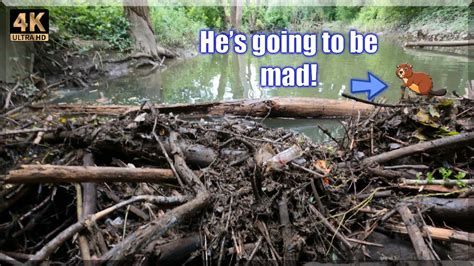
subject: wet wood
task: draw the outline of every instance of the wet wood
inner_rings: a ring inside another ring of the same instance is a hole
[[[97,210],[97,184],[95,183],[84,183],[82,184],[83,192],[83,209],[82,218],[83,218],[96,212]],[[94,157],[92,153],[86,153],[83,157],[83,166],[89,167],[93,167],[95,166]]]
[[[451,179],[444,180],[444,179],[425,180],[405,179],[401,179],[401,183],[408,185],[431,185],[429,184],[435,185],[456,186],[460,184],[461,183],[465,185],[473,185],[474,183],[474,179],[459,180]]]
[[[423,208],[430,207],[429,213],[437,217],[447,218],[451,220],[457,220],[469,219],[469,217],[474,217],[474,198],[447,198],[425,197],[420,197],[409,201],[413,203],[421,204]]]
[[[190,236],[174,240],[164,244],[156,245],[150,245],[149,250],[148,248],[149,253],[154,253],[157,258],[158,262],[164,263],[167,262],[177,262],[177,258],[181,261],[185,261],[189,256],[192,253],[201,248],[201,244],[202,240],[199,234],[196,233]]]
[[[287,197],[284,193],[281,198],[281,199],[278,203],[280,220],[281,228],[281,233],[282,235],[284,248],[283,253],[283,265],[296,265],[297,257],[296,250],[293,249],[292,241],[294,234],[292,233],[291,224],[288,211],[288,202]]]
[[[143,250],[149,244],[153,241],[163,236],[168,230],[176,225],[183,220],[183,219],[196,213],[207,205],[210,198],[209,193],[205,192],[200,194],[199,194],[192,200],[182,205],[171,210],[157,220],[150,223],[137,229],[126,237],[124,240],[116,245],[108,252],[101,257],[100,261],[109,261],[109,263],[117,262],[129,257],[139,250]]]
[[[422,234],[420,230],[417,225],[416,221],[413,215],[406,204],[403,204],[397,208],[398,211],[402,219],[406,226],[406,229],[415,250],[417,256],[419,260],[434,260],[435,258],[424,241]]]
[[[50,128],[33,128],[29,129],[11,130],[2,131],[0,132],[0,136],[12,135],[28,133],[45,132],[49,131],[53,131],[56,129]]]
[[[107,261],[111,264],[117,264],[121,260],[129,258],[137,252],[146,248],[149,244],[163,236],[167,231],[180,223],[186,218],[198,213],[202,209],[208,205],[211,197],[205,186],[191,169],[187,165],[183,157],[183,153],[179,145],[179,134],[171,130],[169,140],[174,160],[174,165],[178,173],[186,185],[193,189],[196,194],[194,199],[184,204],[169,211],[164,215],[148,224],[139,228],[129,235],[121,242],[116,245],[108,252],[101,257],[100,260]]]
[[[107,216],[108,215],[121,208],[129,205],[135,202],[142,201],[148,201],[157,204],[180,204],[188,201],[188,197],[182,196],[165,197],[161,196],[143,195],[139,195],[116,204],[87,217],[84,220],[78,221],[67,228],[57,235],[32,256],[29,260],[30,264],[38,264],[54,253],[61,244],[78,233],[86,227]]]
[[[373,106],[365,103],[351,101],[302,97],[274,97],[269,99],[224,101],[209,103],[187,104],[155,105],[151,107],[163,113],[188,114],[218,116],[229,115],[259,117],[293,117],[297,118],[320,117],[345,117],[361,115],[366,116],[373,110]],[[52,111],[57,111],[71,113],[80,113],[104,115],[121,115],[140,110],[140,106],[114,105],[90,105],[68,104],[60,105],[36,105],[29,107],[36,110],[41,109]],[[143,109],[149,109],[150,106],[144,106]]]
[[[458,146],[462,145],[466,145],[474,143],[474,132],[469,132],[467,133],[463,133],[456,135],[423,142],[405,147],[376,155],[367,158],[362,161],[362,164],[380,163],[384,163],[392,160],[405,157],[435,150],[444,149],[452,149]]]
[[[469,46],[474,45],[474,40],[461,40],[459,41],[427,41],[411,42],[407,42],[403,45],[406,47],[414,47],[433,46],[448,47],[465,46]]]
[[[3,181],[7,183],[70,183],[91,182],[95,183],[100,182],[139,182],[162,183],[175,183],[176,181],[171,169],[143,168],[100,167],[78,166],[41,165],[21,165],[19,169],[10,171],[5,177]]]
[[[469,244],[474,244],[474,233],[472,233],[444,228],[440,228],[427,225],[428,226],[424,226],[424,232],[422,233],[423,237],[428,237],[428,233],[432,239],[443,241],[449,241],[458,243]],[[392,224],[384,224],[384,228],[389,230],[395,232],[403,234],[408,234],[406,227],[402,225]]]

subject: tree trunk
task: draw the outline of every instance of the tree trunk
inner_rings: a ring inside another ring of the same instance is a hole
[[[169,50],[160,46],[156,42],[155,37],[149,14],[149,8],[147,4],[147,0],[132,0],[133,6],[125,6],[124,8],[126,16],[130,23],[130,34],[134,42],[133,46],[134,50],[147,54],[151,56],[156,59],[158,59],[160,55],[168,57],[176,57],[176,53]]]
[[[242,1],[240,0],[231,0],[231,16],[230,21],[231,19],[231,24],[232,28],[237,29],[235,30],[240,30],[241,26],[242,14]]]

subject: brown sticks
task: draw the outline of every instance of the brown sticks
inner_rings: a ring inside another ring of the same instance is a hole
[[[123,241],[119,243],[112,249],[101,257],[101,260],[108,261],[119,261],[128,258],[140,250],[142,250],[153,241],[161,237],[171,228],[178,224],[184,219],[196,213],[209,204],[210,195],[204,185],[195,174],[187,165],[183,157],[181,149],[178,144],[178,133],[171,131],[169,140],[171,149],[174,156],[174,165],[178,173],[186,185],[193,189],[197,194],[195,198],[187,203],[168,211],[164,216],[148,224],[141,227],[137,230],[126,237]]]
[[[335,235],[347,248],[352,249],[353,247],[353,245],[349,242],[347,238],[339,232],[338,231],[314,206],[310,205],[309,206],[309,207],[313,213],[317,216],[317,218],[321,220],[321,221],[331,232],[335,234]]]
[[[283,256],[283,265],[290,265],[294,264],[297,260],[297,256],[291,246],[293,236],[291,228],[291,224],[288,211],[288,207],[287,202],[288,204],[287,195],[283,194],[278,204],[279,208],[279,212],[281,227],[281,232],[283,240],[284,245]]]
[[[116,245],[99,259],[103,261],[117,261],[125,259],[139,250],[144,248],[153,241],[159,238],[171,228],[178,224],[185,218],[195,213],[207,205],[210,195],[206,192],[199,194],[192,200],[182,205],[171,210],[159,219],[139,228],[135,231],[127,236],[124,240]]]
[[[398,211],[402,218],[402,219],[405,224],[411,241],[414,247],[417,256],[419,260],[434,260],[435,258],[424,241],[422,234],[420,230],[416,224],[416,221],[413,215],[408,208],[406,204],[402,204],[402,205],[398,207]]]
[[[77,222],[73,224],[59,234],[48,243],[32,257],[29,259],[32,263],[45,260],[48,257],[65,241],[70,238],[75,234],[81,231],[85,227],[90,224],[96,221],[105,217],[114,211],[123,207],[131,204],[138,201],[148,201],[160,204],[177,204],[185,202],[188,200],[188,197],[179,196],[169,197],[157,196],[143,195],[133,197],[128,200],[121,202],[108,208],[89,216],[85,219]]]

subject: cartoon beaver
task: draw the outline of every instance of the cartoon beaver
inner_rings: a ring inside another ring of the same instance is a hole
[[[446,94],[446,90],[444,89],[437,90],[433,90],[433,84],[431,76],[425,73],[421,72],[413,72],[412,65],[408,64],[401,64],[396,67],[396,76],[403,80],[404,84],[401,87],[401,96],[403,99],[404,95],[405,89],[408,88],[418,94],[432,97],[433,96],[442,96]]]

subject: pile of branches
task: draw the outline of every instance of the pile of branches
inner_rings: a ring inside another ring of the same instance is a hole
[[[330,262],[471,259],[474,241],[472,224],[467,221],[473,216],[472,186],[474,133],[472,129],[474,111],[472,102],[444,101],[430,105],[409,105],[395,108],[379,107],[367,118],[353,118],[344,122],[346,134],[340,139],[320,128],[334,140],[330,143],[315,143],[303,135],[285,129],[270,129],[256,121],[225,117],[220,119],[194,120],[170,114],[162,114],[153,109],[136,111],[114,118],[43,111],[16,113],[0,120],[0,168],[2,176],[0,210],[0,260],[11,263],[53,261],[77,263],[82,260],[154,262],[194,262],[207,263],[254,262],[286,264],[304,261]]]

